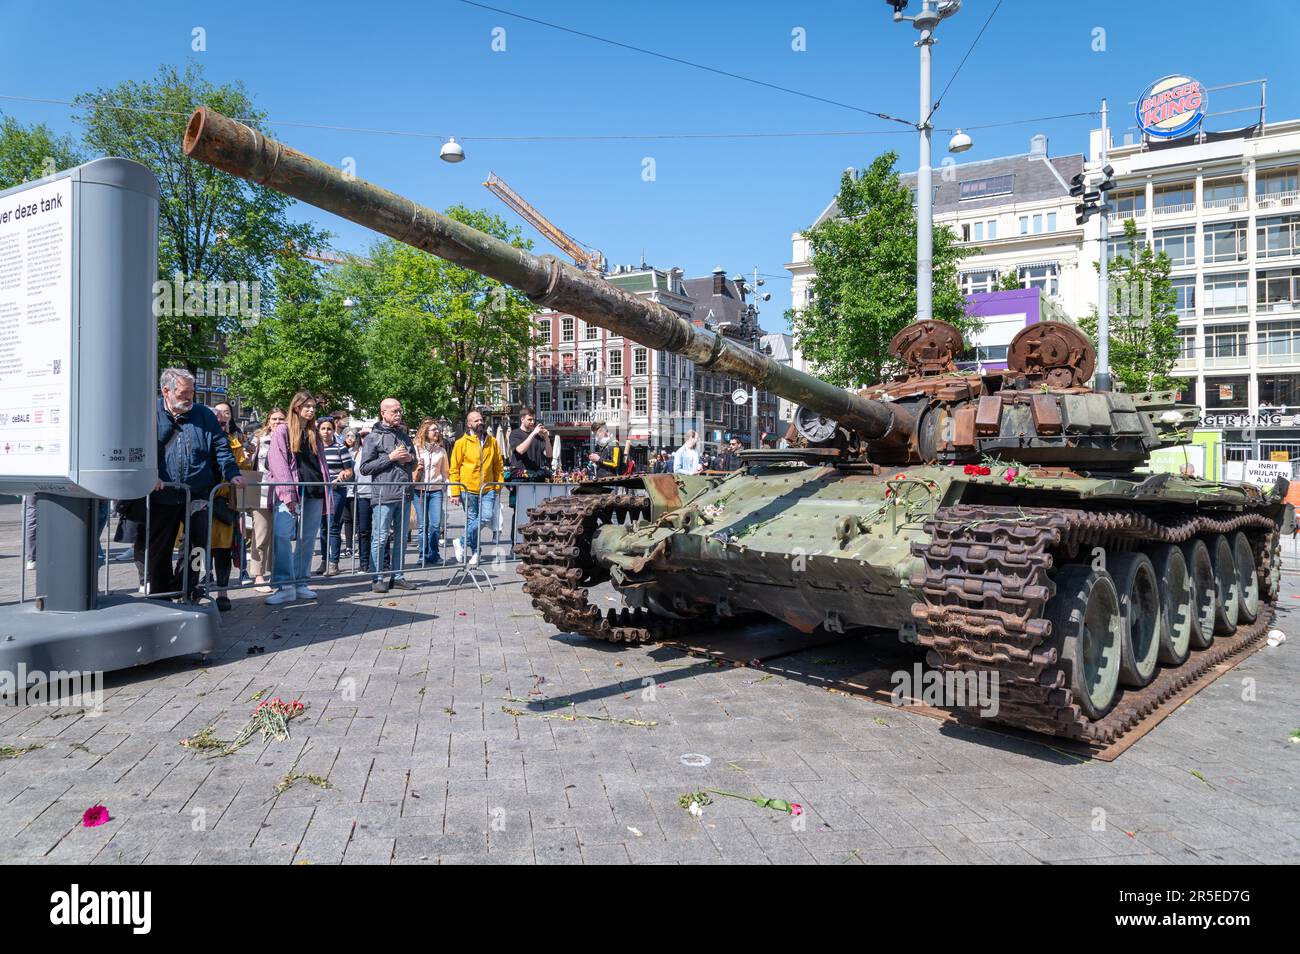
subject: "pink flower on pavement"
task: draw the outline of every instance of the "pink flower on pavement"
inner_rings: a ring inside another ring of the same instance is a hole
[[[792,816],[801,816],[803,812],[802,806],[798,803],[790,803],[791,811]]]
[[[87,828],[101,826],[112,819],[107,808],[99,803],[86,810],[83,814],[82,825]]]

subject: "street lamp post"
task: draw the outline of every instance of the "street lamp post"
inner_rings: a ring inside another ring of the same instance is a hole
[[[931,152],[932,125],[930,120],[933,107],[931,100],[931,47],[935,42],[934,31],[940,21],[956,13],[960,7],[960,0],[922,0],[922,10],[912,17],[903,15],[908,0],[886,0],[894,9],[893,20],[910,22],[920,32],[916,45],[920,50],[919,145],[919,160],[917,178],[917,320],[931,320],[933,313],[933,202]]]
[[[1109,363],[1109,287],[1108,264],[1109,218],[1108,197],[1103,194],[1100,210],[1100,233],[1098,327],[1098,360],[1096,376],[1097,390],[1107,391],[1111,387]],[[1101,144],[1100,165],[1108,169],[1108,147],[1107,104],[1104,98],[1101,107]],[[1103,173],[1108,180],[1110,175]]]
[[[960,0],[922,0],[922,11],[911,18],[903,15],[908,0],[886,0],[894,9],[894,21],[909,21],[921,34],[916,44],[920,51],[920,107],[917,127],[919,135],[919,158],[917,178],[917,320],[929,320],[933,314],[933,199],[931,153],[932,125],[930,121],[933,108],[931,100],[931,47],[935,42],[934,31],[940,21],[956,13],[960,6]],[[969,147],[969,137],[961,152]]]

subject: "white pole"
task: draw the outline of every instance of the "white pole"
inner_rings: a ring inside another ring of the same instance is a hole
[[[1099,390],[1110,390],[1111,384],[1109,369],[1109,316],[1108,312],[1109,290],[1108,267],[1108,196],[1104,193],[1101,197],[1100,226],[1099,294],[1098,311],[1098,361],[1096,377],[1096,385]],[[1101,144],[1100,165],[1103,170],[1107,163],[1108,149],[1107,102],[1103,99],[1101,107]]]
[[[934,41],[932,28],[920,30],[920,86],[919,161],[917,181],[918,234],[917,243],[917,320],[932,319],[932,295],[933,215],[932,198],[931,141],[932,128],[929,119],[931,107],[931,47]],[[928,15],[932,0],[924,0],[923,13]]]

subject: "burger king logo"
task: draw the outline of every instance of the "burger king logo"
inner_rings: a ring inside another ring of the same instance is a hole
[[[1137,102],[1136,114],[1137,124],[1144,133],[1155,138],[1170,139],[1190,133],[1200,125],[1205,117],[1206,95],[1203,85],[1190,77],[1182,75],[1171,75],[1155,81],[1142,93]]]

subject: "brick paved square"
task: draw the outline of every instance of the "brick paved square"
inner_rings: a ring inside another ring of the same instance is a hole
[[[1300,860],[1300,771],[1288,735],[1296,728],[1294,695],[1300,676],[1296,642],[1258,652],[1172,715],[1113,763],[1086,761],[1035,743],[910,715],[775,673],[712,664],[664,647],[620,649],[555,632],[534,612],[510,563],[489,567],[498,585],[492,593],[442,586],[450,571],[426,575],[415,593],[379,596],[353,581],[322,583],[318,602],[272,609],[251,591],[235,591],[217,651],[205,662],[187,657],[108,676],[102,715],[52,707],[0,707],[0,744],[39,747],[0,762],[0,861],[118,864],[161,863],[859,864],[1294,863]],[[233,739],[260,698],[300,698],[309,706],[286,742],[254,742],[231,755],[211,756],[177,744],[211,725],[217,738]],[[677,805],[680,794],[705,788],[798,801],[806,808],[802,820],[717,794],[698,819]],[[95,802],[108,806],[113,820],[94,830],[80,827],[81,812]],[[1289,578],[1277,626],[1289,632],[1297,601]],[[817,651],[790,657],[808,671]],[[299,776],[278,795],[276,786],[291,771]],[[1243,701],[1244,680],[1253,680],[1254,700]]]

